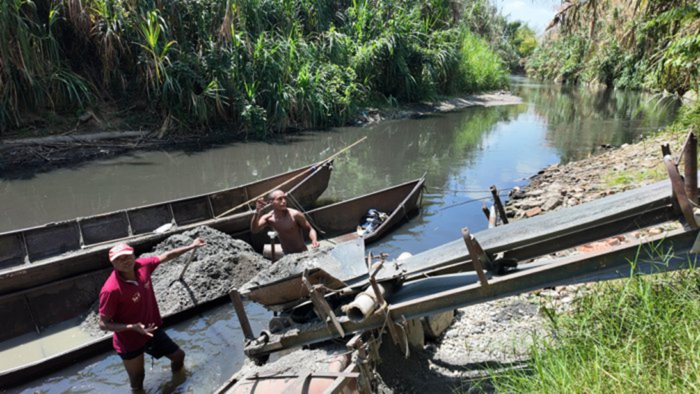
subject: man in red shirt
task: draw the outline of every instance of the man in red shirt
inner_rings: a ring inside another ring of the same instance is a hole
[[[174,249],[159,256],[135,259],[133,248],[125,244],[116,245],[109,252],[109,257],[114,269],[102,288],[100,295],[100,326],[104,331],[114,331],[113,342],[114,348],[122,359],[130,381],[132,391],[142,391],[145,376],[144,363],[144,351],[157,359],[165,356],[171,360],[171,368],[173,372],[179,371],[184,365],[185,352],[162,330],[158,329],[162,323],[151,279],[152,272],[162,263],[172,260],[193,249],[203,246],[205,242],[198,238],[188,246]]]

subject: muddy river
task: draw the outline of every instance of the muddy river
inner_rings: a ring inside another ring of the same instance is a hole
[[[249,182],[321,160],[364,136],[368,139],[337,159],[329,187],[323,199],[338,200],[359,195],[417,178],[427,172],[427,189],[421,214],[369,248],[375,252],[383,251],[395,256],[404,251],[416,253],[458,238],[462,227],[467,226],[474,232],[484,229],[487,223],[481,210],[481,200],[490,196],[489,186],[494,185],[504,191],[527,182],[527,178],[550,164],[575,160],[595,153],[603,145],[618,145],[636,140],[673,120],[674,110],[643,94],[564,87],[516,78],[512,80],[514,93],[524,99],[522,104],[497,107],[472,107],[453,113],[431,115],[420,119],[389,121],[370,127],[350,127],[300,134],[270,142],[237,143],[193,150],[136,152],[130,155],[16,178],[0,178],[0,232],[208,192]],[[241,334],[231,306],[225,305],[168,329],[169,334],[188,352],[187,375],[184,382],[172,382],[167,362],[147,360],[146,386],[150,392],[208,392],[222,384],[243,363]],[[32,392],[120,392],[126,388],[126,375],[116,354],[106,353],[25,385],[15,391]],[[21,341],[0,344],[0,368],[8,368],[57,351],[52,344],[82,340],[74,328],[61,327],[46,331],[41,342],[34,333]],[[248,305],[258,332],[270,316],[261,308]],[[30,340],[35,344],[19,345]]]

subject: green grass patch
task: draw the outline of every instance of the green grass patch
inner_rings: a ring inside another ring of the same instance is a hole
[[[598,284],[593,292],[576,301],[573,313],[549,313],[552,336],[548,338],[537,338],[530,352],[529,368],[509,371],[494,376],[492,381],[498,392],[539,393],[633,393],[652,392],[669,393],[698,392],[700,388],[700,331],[698,327],[700,316],[700,270],[691,269],[667,274],[644,276],[632,275],[629,279]]]
[[[635,186],[647,182],[653,182],[662,180],[668,178],[668,173],[663,163],[659,163],[658,165],[652,168],[639,169],[633,168],[626,169],[623,171],[615,171],[611,170],[604,175],[604,184],[606,188],[621,188],[629,186]]]

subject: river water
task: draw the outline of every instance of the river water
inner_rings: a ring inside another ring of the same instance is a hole
[[[453,113],[431,115],[421,119],[389,121],[370,127],[348,127],[316,132],[307,132],[270,142],[235,143],[207,148],[175,151],[136,152],[130,155],[12,179],[0,177],[0,232],[198,194],[246,183],[321,160],[364,136],[367,140],[339,157],[324,199],[338,200],[367,193],[426,175],[428,187],[421,214],[369,248],[374,252],[388,252],[394,257],[404,251],[416,253],[459,238],[461,227],[467,226],[474,232],[484,229],[487,223],[481,210],[481,200],[490,197],[489,186],[494,185],[506,192],[514,186],[526,184],[528,178],[548,165],[580,159],[598,151],[603,144],[618,145],[635,141],[672,121],[676,109],[660,104],[650,96],[632,92],[602,91],[546,84],[521,78],[513,78],[513,92],[524,99],[522,104],[497,107],[472,107]],[[176,392],[207,392],[219,386],[242,364],[241,335],[231,307],[225,305],[167,330],[188,353],[188,375],[186,381],[172,390]],[[124,390],[127,379],[118,357],[108,353],[25,385],[17,391],[36,392],[115,392]],[[166,362],[158,361],[152,369],[148,361],[146,385],[150,392],[170,391],[174,385]],[[0,344],[0,358],[17,358],[25,350]],[[259,330],[269,316],[262,309],[249,305]]]

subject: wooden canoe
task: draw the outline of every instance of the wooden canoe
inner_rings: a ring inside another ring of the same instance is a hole
[[[332,243],[339,243],[362,237],[366,246],[378,240],[403,220],[407,218],[418,209],[425,181],[425,177],[351,199],[328,205],[306,212],[307,219],[317,231],[319,240],[326,240]],[[376,230],[363,236],[359,235],[356,229],[370,209],[375,209],[390,215]],[[253,235],[252,244],[257,250],[262,250],[263,243],[269,243],[269,239],[264,231],[258,234]]]
[[[107,257],[108,250],[113,243],[89,247],[37,263],[11,269],[0,274],[0,287],[3,293],[0,297],[0,319],[6,322],[0,334],[0,341],[64,321],[83,313],[96,299],[102,286],[112,269]],[[327,187],[331,170],[329,165],[310,171],[310,167],[289,173],[283,177],[269,178],[274,180],[247,186],[225,192],[214,193],[216,199],[221,199],[220,194],[240,197],[232,203],[220,206],[217,210],[204,211],[204,216],[210,218],[200,221],[183,223],[177,228],[162,234],[145,234],[128,240],[129,244],[135,247],[137,255],[150,251],[155,245],[171,235],[204,225],[209,226],[248,242],[250,221],[254,211],[250,207],[244,212],[217,219],[212,217],[215,213],[225,212],[224,207],[235,207],[241,201],[247,201],[249,196],[254,197],[299,174],[299,182],[291,182],[284,187],[300,204],[308,206],[320,196]],[[175,205],[183,209],[190,202],[196,205],[201,201],[211,201],[211,194],[152,206],[145,209],[165,207],[172,213]],[[137,208],[109,215],[123,214],[128,218],[129,213],[144,208]],[[76,230],[80,229],[79,220],[75,220]]]
[[[127,242],[135,248],[137,255],[149,251],[158,243],[170,236],[202,225],[206,225],[229,234],[247,233],[254,205],[244,205],[228,216],[217,218],[221,214],[286,182],[281,189],[290,194],[303,206],[310,206],[326,189],[330,178],[331,168],[330,163],[319,167],[309,166],[241,186],[211,193],[108,213],[95,216],[48,224],[42,226],[8,232],[0,234],[0,295],[28,289],[33,287],[108,267],[107,252],[116,242]],[[165,224],[174,224],[170,231],[155,235],[154,230]]]

